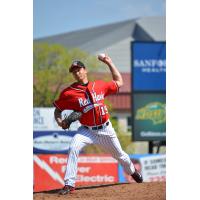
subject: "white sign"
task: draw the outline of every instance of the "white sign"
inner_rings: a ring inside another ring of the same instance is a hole
[[[141,173],[142,171],[143,178],[145,182],[149,182],[164,181],[166,180],[166,155],[154,155],[152,156],[144,157],[140,158],[140,160],[142,168]]]
[[[42,136],[36,137],[33,139],[33,147],[39,149],[39,150],[54,151],[61,151],[68,150],[72,139],[72,137],[65,135],[60,135],[55,132],[55,134],[51,135]]]
[[[33,108],[33,130],[36,131],[48,131],[50,130],[55,131],[62,130],[62,128],[58,126],[54,118],[54,112],[55,108],[51,107],[47,108]],[[81,125],[79,121],[78,121],[71,123],[70,130],[72,131],[76,131],[80,126]],[[69,114],[74,111],[71,110],[64,110],[62,113],[62,118],[69,115]]]

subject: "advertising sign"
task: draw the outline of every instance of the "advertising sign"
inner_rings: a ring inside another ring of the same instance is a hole
[[[78,161],[78,170],[77,177],[76,186],[85,185],[85,186],[92,185],[106,184],[114,183],[118,182],[118,164],[115,159],[108,155],[92,155],[86,156],[81,154]],[[66,155],[59,154],[49,155],[45,155],[39,154],[33,156],[34,162],[34,192],[45,191],[62,188],[65,182],[63,181],[66,169],[67,157]]]
[[[33,134],[33,153],[38,154],[49,154],[49,153],[53,154],[57,153],[62,153],[66,154],[68,151],[72,138],[77,132],[75,131],[34,131]]]
[[[36,131],[47,131],[51,130],[54,131],[58,131],[62,130],[57,124],[54,118],[54,112],[55,108],[54,107],[44,108],[35,108],[37,107],[33,108],[33,130]],[[71,123],[70,130],[72,131],[76,131],[81,124],[80,125],[79,121],[78,121]],[[69,114],[74,111],[71,110],[64,110],[62,113],[62,118],[69,115]]]
[[[132,89],[135,91],[165,91],[166,89],[166,43],[164,42],[133,42],[132,45]]]
[[[133,154],[135,155],[129,155],[131,159],[132,162],[137,170],[141,173],[143,177],[143,181],[146,182],[166,181],[166,155],[154,154],[155,155],[149,154],[137,154],[139,155]],[[126,174],[124,170],[120,164],[118,170],[119,178],[119,182],[135,182],[131,176]]]
[[[143,177],[146,182],[154,182],[158,181],[158,182],[162,181],[166,181],[166,155],[160,155],[158,156],[142,157],[140,160],[142,169],[141,169]]]
[[[133,110],[133,132],[132,136],[134,141],[165,141],[166,139],[166,95],[161,93],[137,93],[133,94],[133,103],[134,101]]]

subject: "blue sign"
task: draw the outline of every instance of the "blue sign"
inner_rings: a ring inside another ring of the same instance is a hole
[[[132,79],[132,89],[135,91],[165,91],[166,89],[166,43],[164,42],[133,42],[132,45],[132,74],[133,72]]]
[[[33,153],[36,154],[59,154],[64,154],[68,153],[69,148],[71,141],[73,137],[77,132],[78,131],[34,131],[33,134]]]

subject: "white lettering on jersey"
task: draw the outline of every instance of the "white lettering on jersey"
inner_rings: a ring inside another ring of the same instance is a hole
[[[85,99],[80,98],[78,99],[80,107],[86,106],[87,105],[91,103],[89,98]]]
[[[100,101],[100,100],[104,99],[104,94],[101,92],[100,94],[96,94],[96,92],[92,93],[92,95],[94,102]]]

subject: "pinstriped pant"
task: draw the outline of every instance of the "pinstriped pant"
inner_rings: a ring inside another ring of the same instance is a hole
[[[123,167],[126,172],[126,173],[130,175],[134,173],[135,169],[134,166],[129,157],[128,154],[123,151],[120,144],[115,132],[110,122],[109,125],[106,127],[100,130],[91,130],[86,128],[82,126],[78,129],[78,133],[76,134],[72,140],[69,151],[69,156],[68,158],[66,171],[64,179],[65,183],[65,185],[75,186],[76,176],[77,176],[78,158],[79,152],[87,145],[91,144],[95,144],[99,145],[114,157]]]

